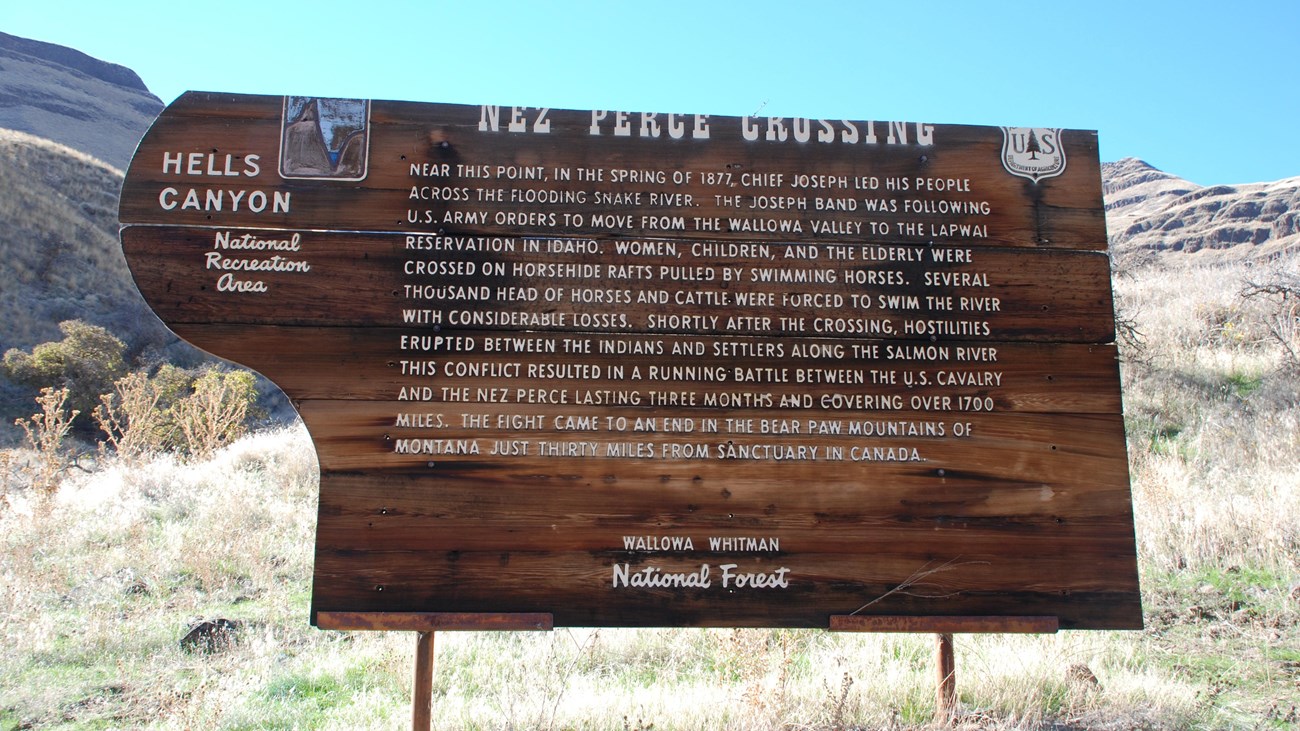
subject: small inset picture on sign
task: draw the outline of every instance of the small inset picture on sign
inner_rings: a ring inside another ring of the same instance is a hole
[[[1002,127],[1004,142],[1002,152],[1002,162],[1005,169],[1012,174],[1030,179],[1036,183],[1042,179],[1057,176],[1064,172],[1066,165],[1065,153],[1061,141],[1061,129],[1049,128]]]
[[[369,100],[285,96],[283,106],[280,164],[280,175],[285,178],[331,179],[345,181],[363,180],[367,173],[369,138]]]

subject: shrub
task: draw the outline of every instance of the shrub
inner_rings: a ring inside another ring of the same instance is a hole
[[[250,407],[256,399],[255,377],[248,371],[223,370],[212,366],[193,381],[191,393],[174,404],[170,410],[170,417],[180,438],[177,446],[185,453],[200,459],[206,458],[221,447],[241,437],[247,431],[246,422]]]
[[[1246,299],[1263,299],[1269,301],[1272,309],[1265,324],[1269,334],[1281,348],[1288,366],[1294,371],[1300,371],[1300,266],[1293,260],[1287,261],[1279,260],[1263,277],[1249,280],[1245,283],[1242,294]]]
[[[159,403],[162,392],[157,382],[141,370],[126,375],[115,383],[113,392],[100,395],[101,402],[94,410],[94,419],[107,438],[101,445],[111,445],[118,456],[132,462],[144,456],[160,451],[167,440],[167,418]]]
[[[54,388],[66,391],[67,405],[75,412],[87,415],[80,426],[90,428],[88,421],[103,394],[111,392],[115,381],[125,373],[124,343],[103,328],[75,320],[67,320],[58,325],[64,336],[62,341],[42,343],[28,352],[12,348],[4,354],[4,368],[9,378],[15,382],[36,389]]]
[[[246,423],[256,397],[255,378],[249,371],[225,370],[213,365],[196,373],[165,364],[151,379],[145,372],[134,372],[118,380],[112,392],[103,395],[94,415],[110,446],[122,457],[130,461],[166,449],[202,459],[247,433]]]
[[[32,448],[38,454],[38,467],[33,479],[33,486],[43,494],[49,496],[57,490],[60,474],[67,464],[63,449],[63,443],[78,412],[67,412],[68,388],[54,389],[46,386],[36,400],[42,410],[27,419],[18,419],[14,423],[23,429]]]

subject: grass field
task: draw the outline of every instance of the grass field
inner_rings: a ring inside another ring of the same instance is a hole
[[[0,452],[0,729],[382,729],[407,727],[414,636],[407,634],[321,632],[307,624],[317,467],[304,429],[297,427],[254,434],[200,463],[185,464],[165,454],[131,467],[110,460],[67,473],[57,496],[44,503],[30,488],[33,454],[19,449]],[[1300,376],[1275,333],[1272,304],[1239,297],[1242,284],[1262,271],[1241,265],[1144,271],[1116,280],[1121,313],[1142,334],[1141,345],[1125,344],[1125,398],[1147,628],[1140,632],[1065,632],[1051,636],[958,636],[959,714],[953,727],[967,729],[1289,729],[1300,725]],[[444,633],[436,636],[435,727],[447,729],[916,729],[932,728],[934,716],[934,638],[922,635],[846,635],[790,630],[574,630],[545,633]],[[232,620],[231,641],[186,650],[180,641],[192,624],[217,618]]]

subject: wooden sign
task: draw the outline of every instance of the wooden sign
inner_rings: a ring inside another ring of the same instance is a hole
[[[438,613],[552,615],[556,625],[829,627],[833,617],[1054,616],[1064,628],[1139,628],[1141,619],[1096,135],[1073,130],[546,109],[188,93],[167,108],[138,147],[120,204],[125,254],[145,298],[175,333],[205,350],[256,369],[285,389],[311,432],[322,469],[311,616],[325,626],[375,626],[375,616]]]

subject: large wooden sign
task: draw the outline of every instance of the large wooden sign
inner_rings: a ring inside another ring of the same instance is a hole
[[[1135,628],[1141,621],[1096,136],[1073,130],[521,108],[189,93],[167,108],[139,146],[122,193],[123,248],[141,290],[166,324],[194,345],[262,372],[290,395],[312,435],[322,468],[312,621],[392,613],[550,613],[558,625],[827,627],[835,616],[1043,616],[1073,628]]]

